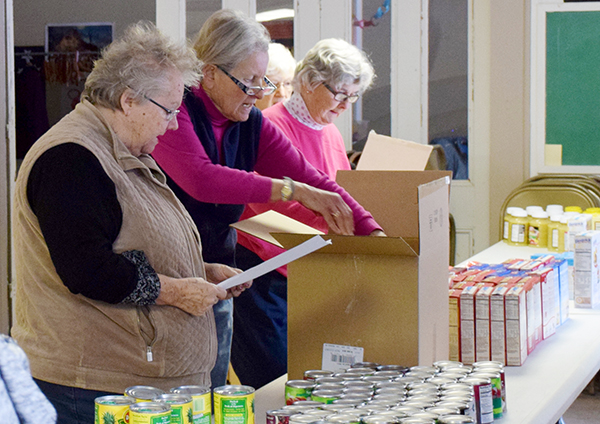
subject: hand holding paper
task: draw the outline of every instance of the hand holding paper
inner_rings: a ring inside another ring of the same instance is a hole
[[[324,240],[321,236],[317,235],[295,247],[256,266],[240,274],[234,276],[218,284],[218,286],[227,289],[257,278],[291,262],[317,250],[331,243],[331,240]]]

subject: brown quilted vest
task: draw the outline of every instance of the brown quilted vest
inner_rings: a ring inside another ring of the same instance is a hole
[[[190,216],[166,184],[165,176],[149,155],[134,157],[111,129],[99,111],[89,101],[84,101],[35,143],[23,161],[16,183],[13,220],[14,254],[16,267],[15,304],[16,321],[11,333],[28,355],[33,377],[56,384],[119,393],[131,385],[150,385],[166,390],[183,384],[210,384],[210,373],[216,357],[216,332],[212,310],[200,317],[195,317],[175,307],[165,306],[138,307],[124,304],[113,305],[72,294],[61,281],[54,268],[37,220],[27,202],[26,185],[31,167],[42,153],[53,146],[68,142],[80,144],[93,152],[115,185],[123,216],[123,225],[112,249],[117,253],[129,250],[143,250],[156,272],[174,277],[205,277],[199,234]],[[153,361],[148,361],[148,352],[152,353]]]

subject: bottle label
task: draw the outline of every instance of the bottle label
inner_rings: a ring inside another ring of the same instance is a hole
[[[511,238],[511,242],[518,243],[524,243],[525,241],[525,225],[521,224],[514,224],[512,225]]]

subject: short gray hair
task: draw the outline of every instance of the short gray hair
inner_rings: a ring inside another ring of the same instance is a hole
[[[86,80],[83,96],[88,99],[94,104],[116,110],[121,110],[120,99],[124,91],[129,88],[135,92],[135,99],[145,103],[144,95],[151,97],[162,94],[170,71],[179,71],[186,87],[194,86],[199,83],[200,75],[200,65],[193,50],[183,42],[175,42],[158,30],[154,24],[142,21],[128,27],[122,37],[109,45],[102,53],[102,57],[95,62],[93,70]]]
[[[335,88],[345,84],[358,84],[360,94],[364,93],[371,85],[375,76],[373,66],[366,54],[355,46],[341,39],[330,38],[319,41],[308,51],[303,59],[298,63],[293,83],[294,90],[298,92],[304,87],[316,88],[320,84],[324,82]]]
[[[266,28],[254,19],[244,15],[241,11],[229,9],[222,9],[211,15],[201,28],[194,44],[194,49],[199,59],[205,64],[218,65],[229,71],[233,69],[241,62],[251,55],[258,52],[267,52],[270,40],[269,34]]]

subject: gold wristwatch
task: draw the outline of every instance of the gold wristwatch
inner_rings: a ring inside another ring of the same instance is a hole
[[[294,182],[291,178],[287,177],[284,177],[283,181],[283,185],[281,189],[281,197],[282,201],[291,201],[293,198],[295,186],[294,187]]]

